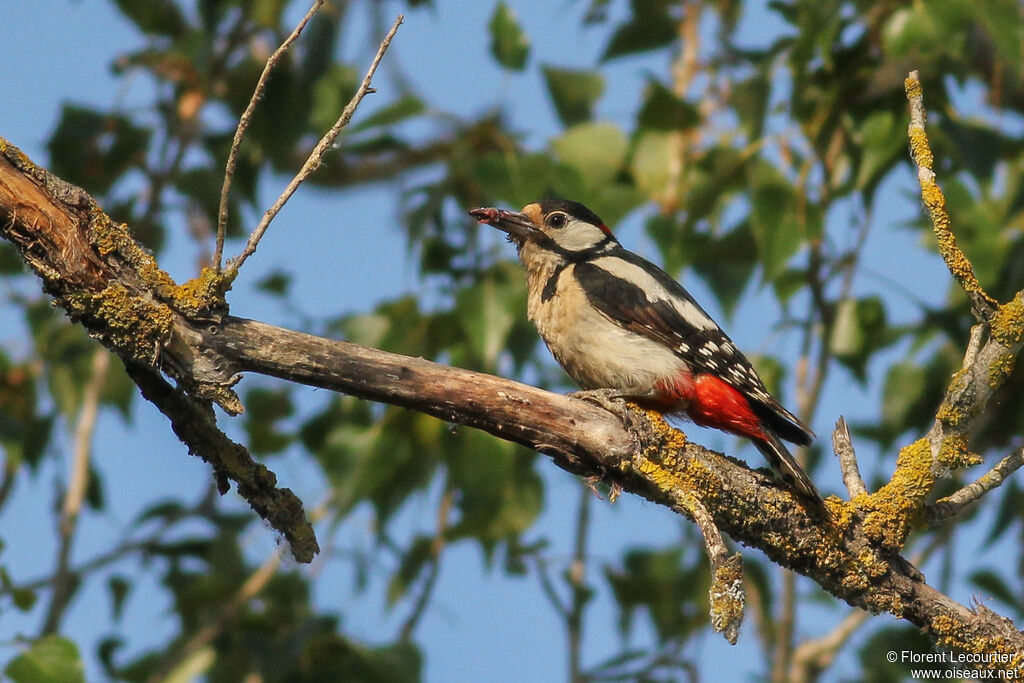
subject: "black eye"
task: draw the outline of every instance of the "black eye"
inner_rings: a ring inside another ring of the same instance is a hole
[[[564,227],[567,221],[567,217],[565,213],[557,212],[559,213],[554,213],[548,216],[547,221],[549,227],[558,229]]]

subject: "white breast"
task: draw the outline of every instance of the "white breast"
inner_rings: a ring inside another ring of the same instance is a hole
[[[688,371],[686,364],[669,349],[634,332],[624,329],[588,304],[585,294],[572,273],[573,265],[566,266],[559,274],[554,296],[547,301],[542,301],[542,293],[548,280],[557,267],[557,260],[540,257],[527,253],[521,255],[527,268],[529,283],[528,313],[554,357],[570,376],[584,389],[612,388],[642,394],[650,392],[658,380],[675,377]]]

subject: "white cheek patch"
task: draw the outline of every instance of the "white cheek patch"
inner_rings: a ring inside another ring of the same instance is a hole
[[[680,295],[674,295],[668,291],[650,274],[639,266],[624,260],[613,257],[602,257],[592,260],[593,264],[623,280],[634,283],[643,291],[652,303],[660,301],[669,303],[687,323],[698,329],[705,330],[717,330],[719,326],[697,306],[688,299]]]
[[[570,219],[569,223],[564,228],[546,228],[545,231],[552,240],[560,247],[570,252],[584,251],[592,248],[606,239],[607,235],[598,227],[580,220]]]

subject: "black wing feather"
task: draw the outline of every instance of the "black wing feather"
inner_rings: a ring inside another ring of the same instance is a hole
[[[613,274],[591,261],[584,261],[574,265],[573,273],[592,305],[617,324],[670,348],[694,370],[695,374],[708,373],[718,377],[740,391],[748,398],[755,413],[781,438],[806,446],[813,440],[813,433],[770,395],[749,361],[716,324],[706,329],[688,323],[670,301],[649,299],[641,288]],[[660,269],[638,256],[623,249],[616,249],[614,253],[604,252],[599,256],[614,256],[641,267],[655,278],[670,296],[686,300],[710,321],[711,319],[683,287]]]

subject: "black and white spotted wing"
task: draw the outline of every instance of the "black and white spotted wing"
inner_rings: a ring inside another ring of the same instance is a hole
[[[708,373],[722,379],[745,395],[756,413],[782,438],[800,444],[809,444],[813,438],[811,431],[771,396],[748,360],[685,289],[663,271],[640,257],[620,247],[575,264],[573,272],[592,305],[617,324],[673,349],[692,369],[695,374]]]

